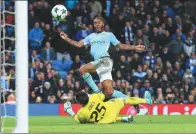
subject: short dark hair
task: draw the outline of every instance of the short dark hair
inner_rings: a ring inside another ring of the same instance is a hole
[[[94,22],[95,19],[99,19],[100,20],[105,24],[105,19],[103,17],[99,16],[95,16],[93,20]]]
[[[88,103],[89,99],[88,95],[86,94],[88,93],[83,92],[79,92],[77,93],[76,94],[76,101],[82,105],[84,106]]]

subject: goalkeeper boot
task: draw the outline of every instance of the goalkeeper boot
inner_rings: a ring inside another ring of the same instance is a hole
[[[149,91],[145,91],[144,98],[146,99],[146,103],[149,105],[152,105],[152,100],[151,95]]]
[[[133,116],[129,115],[130,116],[123,117],[123,122],[128,123],[133,122],[134,121]]]
[[[133,116],[129,115],[128,117],[128,121],[129,123],[134,121]]]

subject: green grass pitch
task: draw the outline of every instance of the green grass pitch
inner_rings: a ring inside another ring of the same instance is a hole
[[[77,124],[71,117],[55,116],[51,116],[31,117],[29,118],[30,132],[33,133],[41,133],[45,132],[50,133],[57,132],[68,133],[72,132],[93,133],[93,132],[104,133],[108,132],[115,133],[121,132],[128,133],[151,133],[155,132],[166,133],[170,132],[173,133],[181,132],[190,133],[196,133],[196,116],[190,116],[186,115],[188,116],[135,116],[134,118],[135,122],[127,124],[127,123],[102,124],[101,125],[91,124]],[[15,119],[11,118],[6,118],[4,126],[5,126],[4,131],[5,132],[11,132],[11,131],[15,124]]]

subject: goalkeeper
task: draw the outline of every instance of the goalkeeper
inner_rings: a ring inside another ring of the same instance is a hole
[[[98,93],[100,94],[96,94],[88,95],[88,94],[84,92],[80,92],[76,94],[76,101],[82,105],[82,107],[78,112],[77,114],[74,113],[72,109],[71,103],[69,101],[64,104],[64,111],[66,112],[74,118],[74,120],[78,122],[79,123],[95,123],[100,124],[109,123],[113,123],[118,121],[121,122],[128,122],[133,121],[133,118],[131,116],[125,117],[119,117],[120,110],[124,107],[125,104],[137,105],[138,104],[147,104],[151,105],[152,103],[151,95],[147,90],[144,95],[144,99],[140,98],[133,97],[121,98],[113,99],[106,102],[103,101],[105,98],[104,94]]]

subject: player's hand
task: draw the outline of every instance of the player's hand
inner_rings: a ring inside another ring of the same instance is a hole
[[[66,34],[63,32],[61,32],[60,35],[61,38],[65,40],[67,40],[68,37],[67,34]]]
[[[144,51],[145,50],[145,46],[143,45],[137,45],[136,47],[135,45],[135,50],[138,51]]]
[[[72,106],[70,101],[66,101],[68,102],[64,103],[64,111],[68,112],[66,111],[73,108],[72,107]]]
[[[64,112],[66,112],[71,116],[73,117],[75,114],[75,112],[73,112],[71,102],[69,101],[65,103],[64,104]]]

